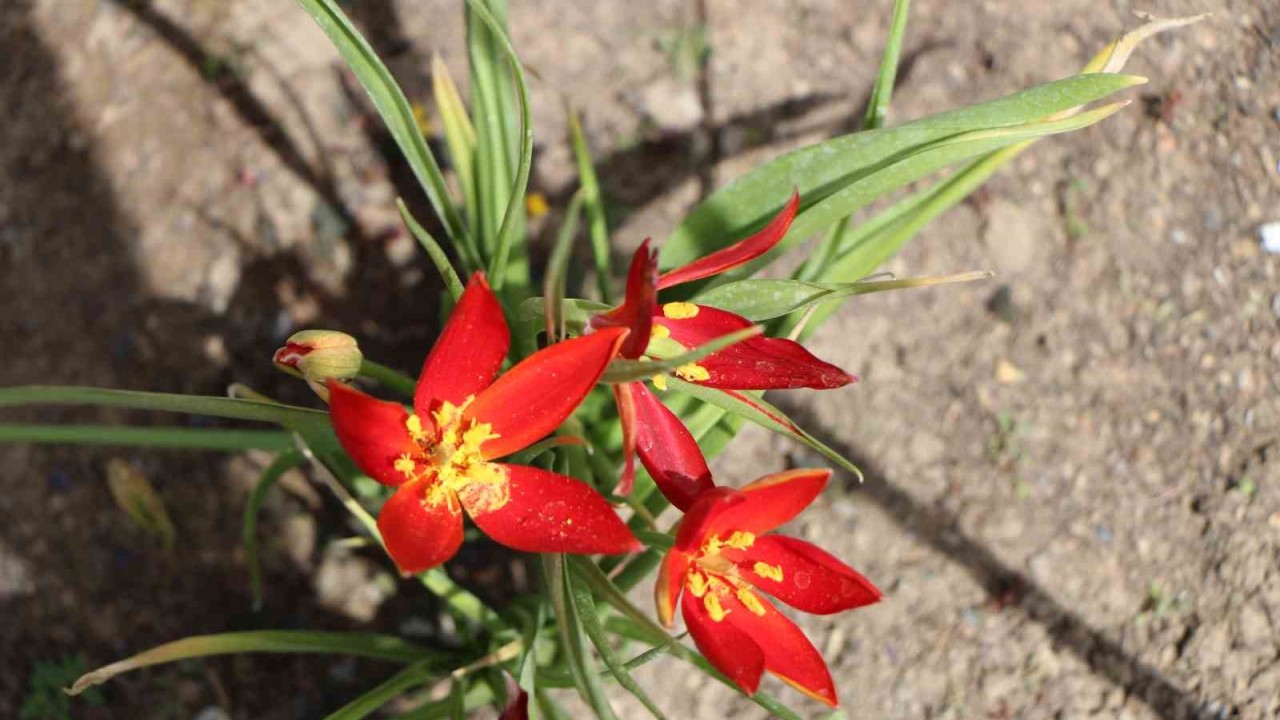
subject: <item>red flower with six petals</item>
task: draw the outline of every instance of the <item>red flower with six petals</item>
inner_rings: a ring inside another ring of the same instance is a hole
[[[698,496],[678,527],[676,542],[663,561],[655,591],[659,618],[670,627],[679,600],[684,621],[698,648],[710,662],[748,694],[754,694],[765,669],[811,697],[835,707],[839,701],[825,661],[800,628],[759,595],[760,590],[799,610],[817,614],[830,614],[879,602],[883,595],[862,575],[811,543],[782,535],[766,534],[795,517],[822,492],[831,474],[829,470],[793,470],[763,477],[739,490],[719,486]]]
[[[621,306],[591,318],[592,328],[627,327],[632,331],[619,352],[623,358],[639,359],[648,355],[652,341],[670,340],[687,351],[719,337],[753,326],[746,318],[718,308],[686,302],[658,303],[657,291],[715,275],[748,262],[770,251],[785,235],[799,208],[799,195],[794,193],[782,211],[757,234],[659,276],[655,251],[650,251],[648,239],[635,253],[628,274],[625,299]],[[634,457],[636,453],[671,503],[684,511],[699,493],[713,486],[700,450],[684,425],[640,381],[613,385],[623,430],[624,473],[616,492],[629,494],[634,480]],[[685,381],[727,391],[799,388],[832,389],[852,383],[857,379],[836,366],[818,359],[793,340],[756,336],[678,368],[674,374]],[[665,375],[654,377],[656,387],[665,388]]]
[[[495,380],[509,349],[510,335],[500,304],[480,272],[473,276],[425,362],[417,383],[412,413],[399,403],[379,400],[335,380],[329,381],[331,421],[342,446],[363,471],[382,484],[398,488],[379,513],[378,526],[390,555],[405,575],[427,570],[451,558],[463,540],[463,509],[487,536],[520,551],[616,554],[643,549],[603,497],[583,482],[545,470],[493,461],[522,449],[551,432],[568,417],[597,382],[628,332],[618,327],[558,343],[532,355]]]

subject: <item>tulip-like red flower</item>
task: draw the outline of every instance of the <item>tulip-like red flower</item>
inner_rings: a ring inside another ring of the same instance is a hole
[[[451,558],[463,540],[463,508],[479,528],[496,541],[520,551],[615,554],[643,548],[606,501],[586,483],[545,470],[493,461],[523,449],[552,431],[568,417],[597,382],[628,332],[621,327],[558,343],[532,355],[495,380],[509,348],[510,335],[501,307],[482,274],[474,274],[421,370],[411,412],[399,403],[378,400],[339,382],[329,381],[331,419],[341,445],[364,472],[383,484],[398,488],[379,513],[378,526],[390,554],[403,574],[422,572]]]
[[[838,705],[837,693],[824,660],[799,627],[758,594],[762,591],[803,612],[830,614],[878,602],[883,595],[862,575],[811,543],[782,535],[766,534],[795,517],[819,495],[830,477],[830,471],[801,469],[765,476],[739,490],[719,486],[699,496],[679,525],[675,544],[664,559],[654,593],[661,622],[670,627],[678,600],[690,636],[709,661],[748,694],[754,694],[765,669],[811,697],[830,705]]]
[[[725,310],[688,302],[658,303],[659,290],[719,274],[765,254],[784,237],[798,210],[800,198],[794,193],[782,211],[759,232],[739,242],[659,276],[656,256],[647,239],[634,255],[628,273],[625,299],[621,306],[591,318],[592,328],[626,327],[632,330],[620,349],[620,356],[629,359],[647,358],[652,341],[669,339],[686,351],[733,332],[752,327],[750,320]],[[625,495],[632,489],[636,453],[671,503],[685,511],[694,498],[713,485],[700,450],[685,426],[640,381],[613,385],[623,431],[624,471],[616,492]],[[756,336],[743,341],[676,369],[673,375],[685,381],[721,390],[745,400],[736,390],[761,390],[794,388],[833,389],[852,383],[857,379],[836,366],[818,359],[794,340]],[[664,390],[667,376],[654,376],[654,386]]]

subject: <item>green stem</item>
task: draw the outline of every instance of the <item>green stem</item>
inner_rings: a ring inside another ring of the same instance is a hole
[[[285,472],[301,463],[303,459],[301,452],[292,448],[278,456],[264,471],[258,482],[253,489],[247,502],[243,519],[243,541],[247,565],[249,569],[253,609],[258,612],[262,605],[262,587],[261,566],[259,560],[256,530],[258,513],[268,493],[275,485]]]
[[[294,447],[291,435],[285,432],[260,430],[228,430],[201,428],[177,428],[121,427],[101,425],[16,425],[0,424],[0,443],[30,443],[121,446],[226,451],[234,452],[255,449],[282,451]]]
[[[393,369],[370,360],[363,359],[359,373],[360,376],[376,381],[381,385],[409,397],[414,396],[416,385],[415,380],[409,376]]]

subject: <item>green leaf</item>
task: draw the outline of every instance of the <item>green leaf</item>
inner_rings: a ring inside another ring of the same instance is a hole
[[[609,703],[599,677],[593,667],[587,649],[581,621],[572,603],[569,593],[570,580],[565,555],[543,555],[544,570],[547,581],[546,586],[551,598],[557,627],[560,633],[562,645],[574,683],[581,697],[601,720],[617,720],[616,714]]]
[[[762,399],[744,392],[720,390],[685,382],[674,378],[667,378],[671,387],[696,397],[755,424],[798,440],[852,473],[861,481],[862,473],[853,463],[796,425],[782,412]]]
[[[713,666],[705,657],[681,644],[671,643],[663,647],[670,654],[693,664],[716,680],[738,692],[742,692],[740,688]],[[627,618],[611,618],[606,623],[607,629],[621,636],[654,645],[658,644],[660,640],[655,641],[648,629]],[[752,701],[769,712],[775,717],[784,720],[802,720],[801,716],[770,695],[762,691],[758,691],[753,695],[745,695]]]
[[[584,194],[580,191],[572,197],[547,264],[543,287],[543,294],[545,321],[545,328],[549,342],[556,342],[565,335],[564,319],[559,314],[564,302],[569,258],[573,240],[576,235]]]
[[[107,389],[78,386],[32,386],[0,388],[0,407],[53,404],[116,407],[181,413],[273,423],[291,427],[318,422],[328,425],[328,413],[270,402],[229,398]]]
[[[859,191],[871,198],[898,188],[938,168],[984,150],[978,143],[916,158],[931,145],[975,131],[1025,126],[1057,112],[1080,106],[1142,82],[1143,78],[1114,74],[1099,74],[1060,80],[982,104],[942,113],[899,126],[847,135],[789,153],[757,169],[712,194],[689,213],[662,248],[662,267],[668,268],[684,264],[723,247],[764,224],[779,210],[794,188],[800,191],[804,204],[796,223],[782,244],[788,246],[829,223],[802,222],[808,212],[836,194],[880,171],[876,193],[865,187]],[[827,206],[834,216],[829,222],[851,213],[857,203],[847,196]],[[992,137],[984,148],[988,151],[1000,142]],[[1004,144],[1016,142],[1016,138],[1004,137]]]
[[[749,279],[732,282],[711,288],[697,297],[699,303],[736,313],[754,322],[759,322],[804,310],[815,305],[856,295],[985,279],[994,276],[989,270],[950,275],[884,280],[866,280],[849,283],[820,283],[781,279]]]
[[[90,672],[78,679],[67,692],[76,695],[117,675],[140,668],[177,661],[221,655],[247,653],[331,653],[400,662],[412,662],[445,658],[439,653],[413,644],[393,636],[358,633],[269,630],[194,636],[164,644]]]
[[[890,30],[876,80],[869,101],[863,125],[863,129],[874,129],[882,127],[887,117],[888,108],[896,80],[899,60],[909,12],[910,0],[896,0],[890,26]]]
[[[303,455],[294,448],[277,456],[264,471],[255,485],[247,501],[242,524],[242,538],[244,543],[246,564],[249,570],[253,610],[258,611],[262,605],[262,578],[256,531],[258,514],[269,492],[286,472],[303,462]]]
[[[413,217],[402,198],[397,198],[397,207],[403,221],[412,234],[424,248],[455,303],[462,294],[464,287],[444,250],[422,225]],[[466,245],[459,245],[463,249]]]
[[[478,206],[475,163],[476,159],[477,134],[457,87],[442,58],[437,54],[433,54],[432,61],[433,93],[441,119],[442,128],[451,159],[464,195],[464,205],[472,226],[476,227]],[[473,271],[483,266],[477,254],[469,259]]]
[[[329,38],[369,96],[383,121],[405,157],[436,212],[442,220],[447,233],[455,244],[464,245],[470,242],[469,235],[450,198],[444,177],[420,130],[409,102],[385,65],[339,7],[337,0],[296,0]]]
[[[266,430],[229,430],[210,428],[130,427],[100,425],[16,425],[0,424],[0,443],[25,443],[144,447],[237,452],[254,449],[281,451],[291,448],[294,444],[288,433]]]
[[[575,556],[569,562],[576,573],[606,602],[634,622],[646,628],[651,638],[650,642],[659,642],[669,644],[674,642],[664,629],[647,614],[635,606],[601,569],[585,557]]]
[[[577,165],[588,221],[600,297],[603,302],[612,305],[613,297],[610,281],[612,277],[610,243],[606,212],[602,195],[587,141],[578,115],[571,110],[567,110],[570,128],[571,143]]]
[[[761,334],[762,328],[753,326],[723,335],[686,352],[672,357],[656,360],[636,361],[620,359],[612,361],[600,380],[605,383],[621,383],[644,379],[660,374],[672,372],[685,365],[695,362],[730,346]]]
[[[528,99],[528,90],[523,68],[502,24],[483,0],[467,0],[469,21],[478,18],[488,31],[483,33],[472,23],[470,29],[475,40],[470,47],[477,99],[484,98],[485,110],[476,110],[482,124],[478,136],[479,149],[484,152],[488,143],[495,143],[490,152],[501,152],[510,146],[511,128],[502,126],[509,123],[512,114],[509,110],[510,94],[508,84],[490,63],[496,54],[495,47],[506,55],[508,67],[515,82],[516,98],[520,124],[518,153],[510,189],[494,187],[490,190],[497,198],[499,192],[506,192],[506,202],[494,204],[495,217],[501,208],[501,222],[496,235],[496,248],[488,268],[493,289],[503,290],[507,275],[514,267],[522,284],[527,282],[527,263],[523,245],[517,257],[512,259],[511,253],[517,238],[523,234],[525,208],[524,199],[531,165],[533,134]],[[507,159],[505,153],[489,164],[492,170],[501,171],[501,177],[508,177],[510,173],[505,172]],[[504,3],[499,0],[489,0],[496,8],[504,9]]]
[[[372,714],[387,703],[410,689],[432,680],[432,669],[439,661],[421,661],[408,666],[373,689],[363,694],[328,716],[324,720],[359,720]]]
[[[591,591],[586,582],[575,581],[575,573],[569,572],[566,580],[569,596],[583,629],[600,656],[606,667],[619,684],[643,704],[656,719],[665,720],[665,716],[632,676],[614,650],[604,629]],[[579,567],[582,563],[576,563],[570,567]]]

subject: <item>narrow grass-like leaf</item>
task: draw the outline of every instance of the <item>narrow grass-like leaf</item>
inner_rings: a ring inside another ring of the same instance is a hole
[[[652,642],[662,642],[669,643],[674,642],[663,628],[647,614],[635,606],[626,596],[625,592],[615,585],[602,570],[586,557],[573,557],[569,561],[574,571],[606,602],[634,622],[647,628],[652,637]]]
[[[896,0],[890,26],[890,30],[875,83],[869,101],[863,125],[863,129],[874,129],[882,127],[887,117],[888,109],[895,84],[901,50],[909,13],[910,0]]]
[[[511,263],[513,246],[523,231],[524,200],[531,164],[533,135],[528,98],[528,88],[523,68],[507,36],[505,29],[483,0],[466,0],[472,15],[477,18],[487,27],[491,40],[505,53],[509,69],[514,80],[520,125],[518,154],[514,174],[505,204],[501,220],[496,236],[496,248],[489,267],[490,280],[495,291],[502,291],[512,264],[516,266],[516,272],[528,273],[523,246],[515,259],[522,262]],[[492,84],[494,88],[492,102],[487,108],[498,122],[509,120],[511,113],[507,112],[502,85],[496,82],[496,72]],[[498,136],[504,139],[510,136],[505,129],[499,129]],[[473,68],[478,56],[473,52],[472,56]],[[485,140],[483,132],[479,138],[482,145]],[[501,0],[490,0],[500,7]],[[528,280],[527,275],[518,279],[524,282]],[[505,142],[497,147],[505,147]]]
[[[476,131],[468,114],[467,108],[448,69],[443,60],[437,53],[432,56],[432,74],[433,92],[453,167],[463,191],[464,203],[471,225],[475,228],[477,207],[475,163],[477,139]],[[471,270],[479,269],[482,265],[476,264]]]
[[[668,268],[684,264],[725,246],[761,226],[778,211],[794,189],[798,189],[805,204],[800,215],[842,189],[876,171],[891,167],[933,143],[970,132],[1027,125],[1063,110],[1084,105],[1144,81],[1140,78],[1113,73],[1068,78],[1036,87],[986,103],[945,112],[899,126],[851,134],[791,152],[747,174],[711,195],[686,216],[662,248],[661,267]],[[892,191],[925,174],[919,166],[915,172],[897,171],[883,183],[885,192]],[[787,237],[804,237],[824,225],[799,232],[793,227]],[[937,168],[964,156],[953,152],[955,157]]]
[[[600,299],[607,304],[612,304],[613,298],[611,283],[611,251],[605,206],[588,144],[578,115],[570,109],[566,110],[569,119],[571,143],[577,165],[588,221]]]
[[[385,65],[339,7],[337,0],[296,0],[329,38],[368,94],[443,223],[451,240],[457,245],[470,244],[469,234],[454,206],[438,163],[430,150],[414,116],[411,105]]]
[[[397,197],[397,207],[403,221],[412,234],[424,248],[454,301],[456,302],[463,292],[464,287],[449,259],[447,254],[435,239],[412,215],[402,199]],[[478,268],[480,264],[478,256],[463,261]],[[466,245],[459,244],[455,246],[462,250],[466,250]]]
[[[195,636],[164,644],[90,672],[78,679],[67,692],[75,696],[91,686],[100,684],[119,674],[145,667],[183,660],[230,654],[257,653],[318,653],[346,655],[401,662],[412,662],[446,658],[443,654],[416,645],[394,636],[357,633],[272,630],[240,632]]]
[[[140,528],[159,537],[165,549],[171,549],[176,539],[176,532],[164,501],[147,478],[127,461],[120,458],[111,458],[107,464],[107,479],[110,492],[114,501]]]
[[[269,430],[229,430],[210,428],[130,427],[102,425],[52,425],[0,424],[0,443],[19,443],[109,446],[157,448],[237,452],[255,449],[281,451],[291,448],[293,443],[289,433]]]
[[[359,720],[373,714],[386,704],[406,691],[430,681],[433,675],[432,669],[440,664],[432,661],[421,661],[408,666],[371,690],[361,695],[330,715],[326,716],[325,720]]]
[[[31,386],[0,388],[0,407],[53,404],[116,407],[191,414],[280,424],[287,427],[319,421],[328,424],[328,413],[276,403],[229,398],[107,389],[78,386]]]
[[[812,436],[794,423],[782,412],[762,399],[744,392],[714,389],[682,381],[670,376],[668,382],[670,387],[689,394],[753,423],[800,441],[852,473],[861,481],[862,473],[853,463],[828,446]]]
[[[543,286],[543,296],[545,319],[545,329],[549,342],[556,342],[563,338],[565,331],[564,318],[560,315],[565,296],[568,266],[573,240],[577,232],[579,217],[584,199],[584,193],[580,191],[575,193],[570,202],[547,264]]]
[[[578,619],[587,637],[595,648],[608,670],[621,686],[629,692],[646,707],[653,716],[659,720],[665,720],[665,716],[630,673],[611,645],[603,626],[590,588],[585,580],[575,578],[576,572],[569,572],[567,578],[567,589]],[[574,563],[571,568],[579,567],[579,563]]]
[[[716,338],[687,352],[672,357],[648,361],[613,360],[600,380],[606,383],[619,383],[645,379],[660,374],[671,372],[687,364],[696,362],[711,354],[722,350],[730,346],[761,334],[762,328],[755,326],[738,330]]]
[[[718,681],[736,691],[741,692],[740,688],[727,678],[699,653],[679,643],[672,643],[664,646],[665,650],[672,655],[691,663]],[[610,618],[606,623],[607,629],[621,636],[654,645],[658,644],[648,629],[635,623],[628,618]],[[773,717],[783,720],[802,720],[801,716],[768,693],[758,691],[753,695],[746,695],[752,701],[772,714]]]
[[[547,591],[551,597],[557,626],[570,671],[579,694],[598,717],[604,720],[618,720],[605,694],[600,680],[590,661],[580,620],[569,596],[569,576],[565,555],[543,555],[544,572],[547,582]]]
[[[287,471],[299,465],[304,459],[301,453],[293,448],[277,456],[264,471],[255,485],[247,501],[242,524],[242,539],[245,551],[245,558],[250,577],[252,607],[255,612],[262,607],[262,577],[257,538],[257,522],[260,509],[270,491]]]
[[[992,277],[993,273],[986,270],[948,275],[888,280],[867,280],[848,283],[819,283],[767,278],[741,280],[714,287],[699,295],[698,302],[738,314],[754,322],[758,322],[805,310],[814,305],[857,295],[902,289],[926,287],[943,284],[973,281]]]

